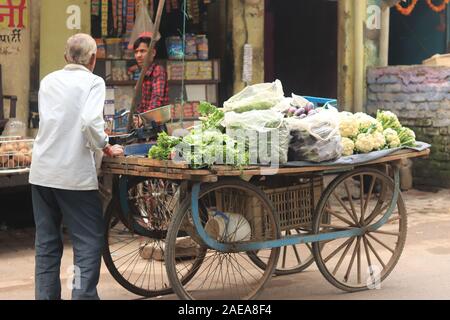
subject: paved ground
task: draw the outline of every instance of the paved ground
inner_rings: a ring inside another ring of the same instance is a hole
[[[387,281],[383,283],[382,289],[353,294],[343,293],[326,282],[315,266],[303,273],[291,276],[274,277],[262,295],[262,299],[383,299],[450,299],[450,190],[444,190],[437,193],[429,193],[413,190],[404,194],[409,214],[409,228],[408,237],[404,252],[396,268]],[[33,229],[23,229],[18,231],[0,231],[0,299],[34,299],[33,271],[34,267],[33,234]],[[102,299],[140,299],[121,288],[108,273],[107,269],[103,265],[99,290]],[[66,243],[62,269],[62,277],[64,282],[69,276],[66,271],[72,260],[70,243]],[[63,299],[70,299],[70,292],[63,284]],[[175,299],[174,295],[163,299]]]

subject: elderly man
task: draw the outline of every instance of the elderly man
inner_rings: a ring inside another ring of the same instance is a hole
[[[94,153],[103,150],[109,156],[121,155],[123,151],[121,147],[109,145],[107,136],[104,131],[103,109],[105,100],[105,81],[92,73],[96,63],[97,46],[93,38],[85,34],[77,34],[68,39],[65,54],[67,64],[64,69],[52,73],[42,80],[39,93],[39,106],[40,126],[33,150],[33,158],[29,180],[32,187],[33,206],[36,228],[36,265],[35,269],[36,299],[54,300],[61,299],[60,267],[63,248],[61,227],[63,222],[67,228],[73,244],[74,254],[74,277],[72,293],[72,299],[99,299],[96,288],[99,279],[104,232],[101,201],[99,195]]]

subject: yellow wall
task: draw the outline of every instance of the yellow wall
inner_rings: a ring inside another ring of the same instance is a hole
[[[28,102],[30,75],[30,34],[31,34],[29,21],[30,11],[30,1],[26,1],[26,6],[23,12],[23,28],[19,27],[18,10],[13,21],[14,27],[9,27],[10,19],[6,17],[1,25],[0,23],[0,34],[1,38],[0,45],[0,64],[2,65],[3,87],[4,94],[10,95],[14,95],[18,97],[17,106],[16,117],[26,123],[28,116]],[[9,118],[9,106],[8,101],[5,101],[5,116]],[[20,3],[20,0],[14,0],[12,4],[16,5]],[[5,4],[7,1],[1,0],[0,3]],[[3,9],[2,13],[6,12]]]
[[[40,40],[40,77],[41,79],[51,72],[61,69],[65,65],[64,54],[64,50],[67,39],[74,34],[82,32],[90,34],[91,25],[90,24],[90,0],[42,0],[41,13]],[[80,8],[80,29],[68,29],[67,22],[71,15],[67,11],[69,7],[74,5]]]

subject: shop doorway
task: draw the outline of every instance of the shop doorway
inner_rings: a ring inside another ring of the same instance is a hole
[[[450,45],[450,7],[447,10],[440,13],[433,12],[424,1],[419,1],[410,16],[401,15],[394,7],[391,11],[389,65],[412,65],[421,64],[425,60],[436,54],[443,54],[450,50],[450,46],[447,49],[447,38]]]
[[[304,95],[336,98],[337,94],[338,44],[338,2],[331,0],[285,0],[281,1],[273,0],[266,0],[265,37],[265,69],[266,81],[272,81],[279,78],[282,82],[287,96],[292,93]]]

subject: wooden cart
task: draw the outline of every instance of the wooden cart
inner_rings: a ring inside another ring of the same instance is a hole
[[[237,170],[226,166],[216,166],[206,170],[193,170],[185,163],[163,162],[140,158],[104,159],[103,174],[115,176],[115,193],[106,213],[107,232],[104,259],[108,268],[117,281],[130,291],[143,296],[151,297],[175,292],[181,299],[255,299],[274,273],[279,275],[300,272],[315,262],[320,271],[329,282],[340,289],[351,292],[376,288],[393,270],[401,255],[406,239],[407,217],[399,186],[399,162],[403,159],[429,156],[430,151],[403,150],[365,164],[330,166],[285,167],[269,173],[264,167],[248,167]]]

